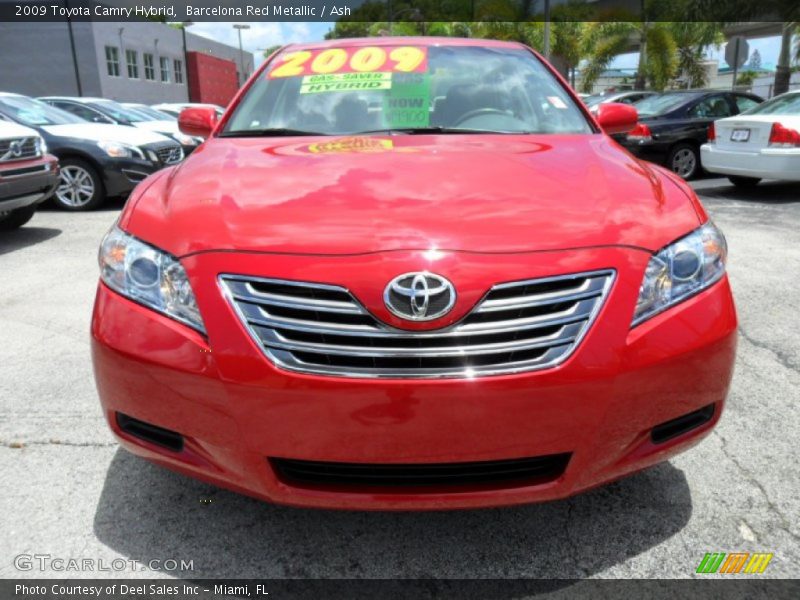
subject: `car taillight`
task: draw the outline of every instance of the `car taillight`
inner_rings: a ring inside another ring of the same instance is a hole
[[[772,126],[769,139],[769,146],[786,147],[800,147],[800,133],[796,130],[785,127],[781,123],[775,122]]]
[[[627,134],[627,138],[632,140],[639,141],[651,140],[652,136],[651,132],[649,128],[646,124],[637,123],[631,131]]]
[[[714,123],[712,122],[708,127],[707,136],[708,142],[711,143],[715,143],[716,138],[715,127]]]

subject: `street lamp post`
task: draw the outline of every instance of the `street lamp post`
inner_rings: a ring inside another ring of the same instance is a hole
[[[240,77],[239,86],[243,85],[245,77],[244,68],[244,62],[242,42],[242,30],[250,28],[250,25],[244,24],[234,24],[233,28],[237,29],[238,33],[239,48],[240,60]]]

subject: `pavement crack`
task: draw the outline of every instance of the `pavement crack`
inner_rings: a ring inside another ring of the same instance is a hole
[[[75,442],[50,439],[52,440],[13,441],[0,440],[0,447],[15,449],[23,449],[30,446],[58,446],[81,447],[113,447],[118,445],[117,442]]]
[[[774,355],[779,363],[785,368],[794,372],[800,375],[800,367],[792,362],[790,357],[783,352],[774,348],[768,344],[756,339],[749,334],[739,325],[738,329],[740,336],[752,345],[760,349],[766,350]]]
[[[712,433],[721,440],[722,445],[721,449],[726,458],[732,462],[745,476],[748,482],[758,489],[764,498],[769,511],[778,517],[779,522],[778,528],[784,531],[796,541],[800,541],[800,536],[791,530],[791,521],[787,517],[774,503],[762,483],[752,474],[750,470],[739,461],[734,454],[729,451],[727,439],[715,428]],[[759,538],[762,536],[756,534]]]

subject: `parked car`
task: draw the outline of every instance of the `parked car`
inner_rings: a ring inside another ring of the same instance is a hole
[[[634,127],[637,112],[629,105],[603,104],[594,118],[544,59],[519,43],[474,39],[377,37],[293,45],[262,66],[222,122],[213,108],[185,108],[178,121],[186,134],[207,137],[202,151],[138,188],[100,248],[101,273],[92,322],[92,357],[100,399],[110,427],[126,448],[163,466],[274,502],[305,506],[371,509],[440,509],[507,505],[566,497],[643,469],[692,446],[712,429],[722,414],[735,360],[737,317],[726,275],[726,242],[688,184],[661,167],[637,160],[606,135]]]
[[[145,104],[137,103],[122,103],[123,106],[152,120],[177,122],[177,117],[161,111]]]
[[[129,109],[117,102],[101,98],[79,97],[51,97],[39,97],[38,99],[58,108],[71,113],[86,121],[136,127],[159,133],[172,138],[182,146],[184,154],[188,155],[203,141],[195,136],[188,136],[180,132],[176,122],[162,119],[156,119]]]
[[[7,93],[0,93],[0,114],[16,122],[34,129],[43,137],[51,153],[59,158],[61,181],[52,199],[61,207],[68,210],[88,210],[100,206],[107,197],[127,194],[149,174],[166,166],[177,164],[183,159],[183,153],[179,144],[173,140],[151,131],[108,124],[91,124],[71,114],[29,97]]]
[[[701,147],[703,165],[709,172],[727,175],[731,182],[740,186],[754,186],[762,179],[776,179],[790,181],[800,181],[800,91],[792,91],[778,96],[759,105],[738,116],[722,119],[713,123],[709,131],[709,142]]]
[[[182,111],[186,108],[206,107],[213,108],[220,119],[225,112],[225,108],[218,105],[205,103],[161,103],[159,104],[152,105],[152,108],[171,115],[177,118]]]
[[[47,146],[42,137],[34,130],[9,121],[0,116],[0,231],[5,231],[21,227],[33,217],[37,205],[51,196],[59,182],[58,160],[47,152]]]
[[[708,127],[714,120],[734,115],[754,107],[764,100],[758,96],[747,93],[707,90],[691,90],[687,91],[671,91],[649,97],[634,104],[639,114],[639,122],[632,132],[615,137],[624,147],[637,156],[666,166],[685,179],[691,179],[701,172],[700,146],[707,141]]]
[[[583,100],[590,109],[602,103],[613,103],[634,104],[648,97],[656,95],[658,92],[637,90],[624,91],[592,96]]]

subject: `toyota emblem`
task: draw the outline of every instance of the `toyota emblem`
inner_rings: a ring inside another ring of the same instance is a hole
[[[384,301],[389,311],[395,315],[404,319],[416,321],[426,321],[438,318],[448,313],[455,304],[456,294],[454,287],[448,280],[441,276],[427,272],[413,272],[400,275],[392,280],[386,287],[384,293]]]

